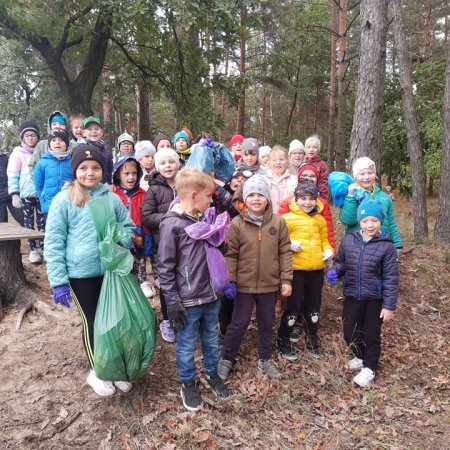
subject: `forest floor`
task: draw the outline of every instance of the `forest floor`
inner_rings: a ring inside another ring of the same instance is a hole
[[[85,382],[87,367],[81,337],[81,321],[74,306],[69,310],[54,309],[52,316],[33,313],[26,316],[19,331],[14,330],[20,305],[10,306],[0,326],[0,448],[5,449],[159,449],[423,449],[450,449],[450,249],[432,241],[416,242],[410,239],[412,226],[411,203],[402,198],[396,202],[397,214],[408,252],[400,257],[401,280],[397,311],[393,321],[383,327],[383,348],[380,371],[371,388],[361,389],[352,384],[352,373],[344,368],[349,356],[344,343],[341,330],[342,288],[325,286],[320,332],[323,356],[317,360],[305,353],[303,342],[298,343],[301,359],[293,364],[274,357],[285,376],[277,382],[257,371],[256,328],[253,323],[246,336],[237,365],[228,382],[235,394],[227,401],[218,401],[201,379],[201,393],[206,402],[198,413],[187,413],[180,402],[174,347],[158,337],[156,353],[146,377],[138,381],[131,392],[104,399],[97,397]],[[33,290],[48,301],[51,297],[44,266],[31,266],[25,254],[23,258],[27,277]],[[437,200],[430,199],[430,224],[432,230]]]

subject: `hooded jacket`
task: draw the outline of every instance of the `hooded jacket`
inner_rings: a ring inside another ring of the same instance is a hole
[[[292,199],[290,206],[290,212],[283,215],[287,225],[291,241],[295,240],[300,242],[302,247],[301,252],[292,252],[293,269],[307,271],[321,270],[326,267],[326,263],[323,259],[323,252],[327,249],[333,250],[328,240],[327,233],[327,227],[325,218],[320,214],[323,210],[323,206],[320,200],[317,202],[318,210],[317,214],[311,216],[298,207],[295,199]]]
[[[333,268],[337,271],[339,277],[344,277],[343,288],[344,296],[349,299],[365,301],[372,300],[382,300],[382,308],[395,310],[397,302],[399,278],[397,252],[390,237],[383,232],[365,243],[360,231],[356,231],[343,237]]]
[[[137,254],[142,254],[145,256],[151,256],[153,252],[153,238],[150,229],[143,226],[142,215],[142,208],[146,193],[140,186],[139,180],[142,175],[142,169],[138,161],[132,156],[122,157],[115,163],[113,171],[113,186],[112,190],[121,200],[123,204],[129,211],[131,219],[136,226],[133,243],[134,247],[133,251]],[[135,161],[137,168],[137,180],[132,193],[129,197],[120,186],[119,175],[119,169],[128,161]]]
[[[186,227],[196,222],[196,219],[181,211],[178,203],[162,217],[160,228],[160,243],[158,250],[157,270],[161,289],[164,293],[167,305],[181,302],[185,307],[196,306],[213,302],[217,300],[207,264],[203,240],[192,239],[185,231]]]
[[[7,169],[8,183],[8,190],[9,194],[19,194],[21,198],[37,197],[34,181],[29,171],[29,163],[32,157],[34,150],[22,144],[14,149],[9,158]]]
[[[51,204],[46,224],[46,235],[44,253],[47,264],[47,273],[51,287],[69,284],[69,278],[79,279],[102,276],[105,270],[104,266],[100,259],[98,246],[100,242],[94,225],[90,210],[87,205],[81,208],[73,205],[69,197],[69,189],[64,189],[55,196]],[[87,191],[91,198],[107,197],[110,205],[116,216],[118,222],[122,224],[129,233],[127,238],[120,244],[127,248],[131,247],[135,225],[131,220],[128,212],[117,195],[113,194],[107,185],[99,184],[95,189]]]

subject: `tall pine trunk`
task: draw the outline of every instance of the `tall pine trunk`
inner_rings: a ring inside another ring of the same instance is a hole
[[[385,78],[386,50],[387,18],[387,0],[362,0],[360,6],[360,18],[361,24],[358,81],[350,146],[351,150],[350,160],[351,164],[357,157],[367,156],[375,161],[379,170],[380,166],[382,139],[383,113]]]
[[[418,126],[413,98],[413,92],[410,59],[406,44],[406,35],[404,31],[400,0],[391,0],[392,9],[394,17],[393,27],[395,44],[398,64],[399,68],[399,75],[402,94],[404,114],[407,130],[408,151],[412,170],[412,191],[413,203],[414,237],[428,237],[428,232],[425,181],[425,175],[421,141],[419,133]]]
[[[449,175],[450,171],[450,47],[449,45],[448,61],[445,76],[444,105],[444,115],[443,119],[444,123],[444,133],[442,147],[441,170],[439,205],[438,213],[435,228],[435,238],[450,244],[450,179]]]
[[[240,97],[238,107],[237,114],[236,133],[243,135],[244,133],[245,121],[245,87],[246,79],[245,81],[246,65],[246,51],[247,31],[245,26],[246,16],[246,10],[244,6],[241,8],[240,21],[240,35],[241,33],[240,42],[240,74],[242,85],[240,93]]]

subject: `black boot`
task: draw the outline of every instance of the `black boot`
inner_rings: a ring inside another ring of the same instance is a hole
[[[297,354],[293,349],[289,337],[279,337],[277,340],[277,344],[279,353],[282,357],[289,361],[294,361],[298,360],[298,356]]]
[[[305,335],[306,350],[315,356],[320,356],[321,352],[318,343],[317,335]]]

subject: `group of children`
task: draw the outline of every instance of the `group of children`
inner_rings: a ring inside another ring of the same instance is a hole
[[[152,141],[135,141],[127,132],[118,137],[118,153],[115,164],[102,139],[103,129],[97,117],[75,118],[71,121],[71,135],[67,133],[68,123],[61,112],[49,115],[49,132],[45,151],[38,157],[39,127],[30,121],[20,127],[21,145],[13,151],[8,166],[13,206],[23,207],[25,224],[33,207],[43,216],[38,225],[42,229],[47,218],[47,234],[44,253],[54,301],[68,307],[73,299],[83,318],[83,339],[91,370],[86,381],[98,395],[113,395],[117,388],[125,392],[133,387],[127,380],[103,381],[96,377],[93,365],[93,323],[104,271],[100,258],[93,222],[86,204],[91,198],[107,197],[117,219],[127,230],[127,238],[120,244],[130,249],[135,256],[133,271],[148,299],[159,289],[162,319],[160,326],[162,337],[169,342],[176,342],[176,355],[183,405],[193,412],[201,406],[194,355],[200,338],[205,378],[219,398],[227,399],[232,393],[225,383],[233,367],[255,306],[258,326],[258,368],[277,379],[283,376],[272,357],[277,300],[286,298],[277,334],[276,345],[280,356],[290,361],[299,359],[294,345],[303,332],[307,351],[317,357],[321,353],[318,336],[324,275],[331,285],[344,276],[344,338],[354,353],[347,368],[360,370],[352,381],[365,387],[375,378],[381,347],[381,323],[391,318],[396,305],[398,282],[397,252],[403,247],[396,224],[391,197],[377,187],[375,163],[366,157],[357,159],[352,166],[354,183],[350,184],[339,216],[347,231],[336,256],[332,219],[328,198],[328,167],[319,157],[320,140],[315,136],[308,138],[304,145],[298,140],[292,141],[288,150],[281,146],[261,147],[255,137],[233,136],[228,145],[236,163],[231,179],[224,184],[215,175],[190,167],[189,158],[196,145],[189,130],[180,130],[173,138],[160,134]],[[191,238],[185,228],[203,220],[204,214],[211,205],[219,212],[226,211],[233,218],[225,245],[221,246],[229,273],[229,284],[217,293],[211,279],[211,269],[204,241]],[[152,263],[154,286],[147,278],[147,259]],[[41,252],[42,244],[31,249]]]

